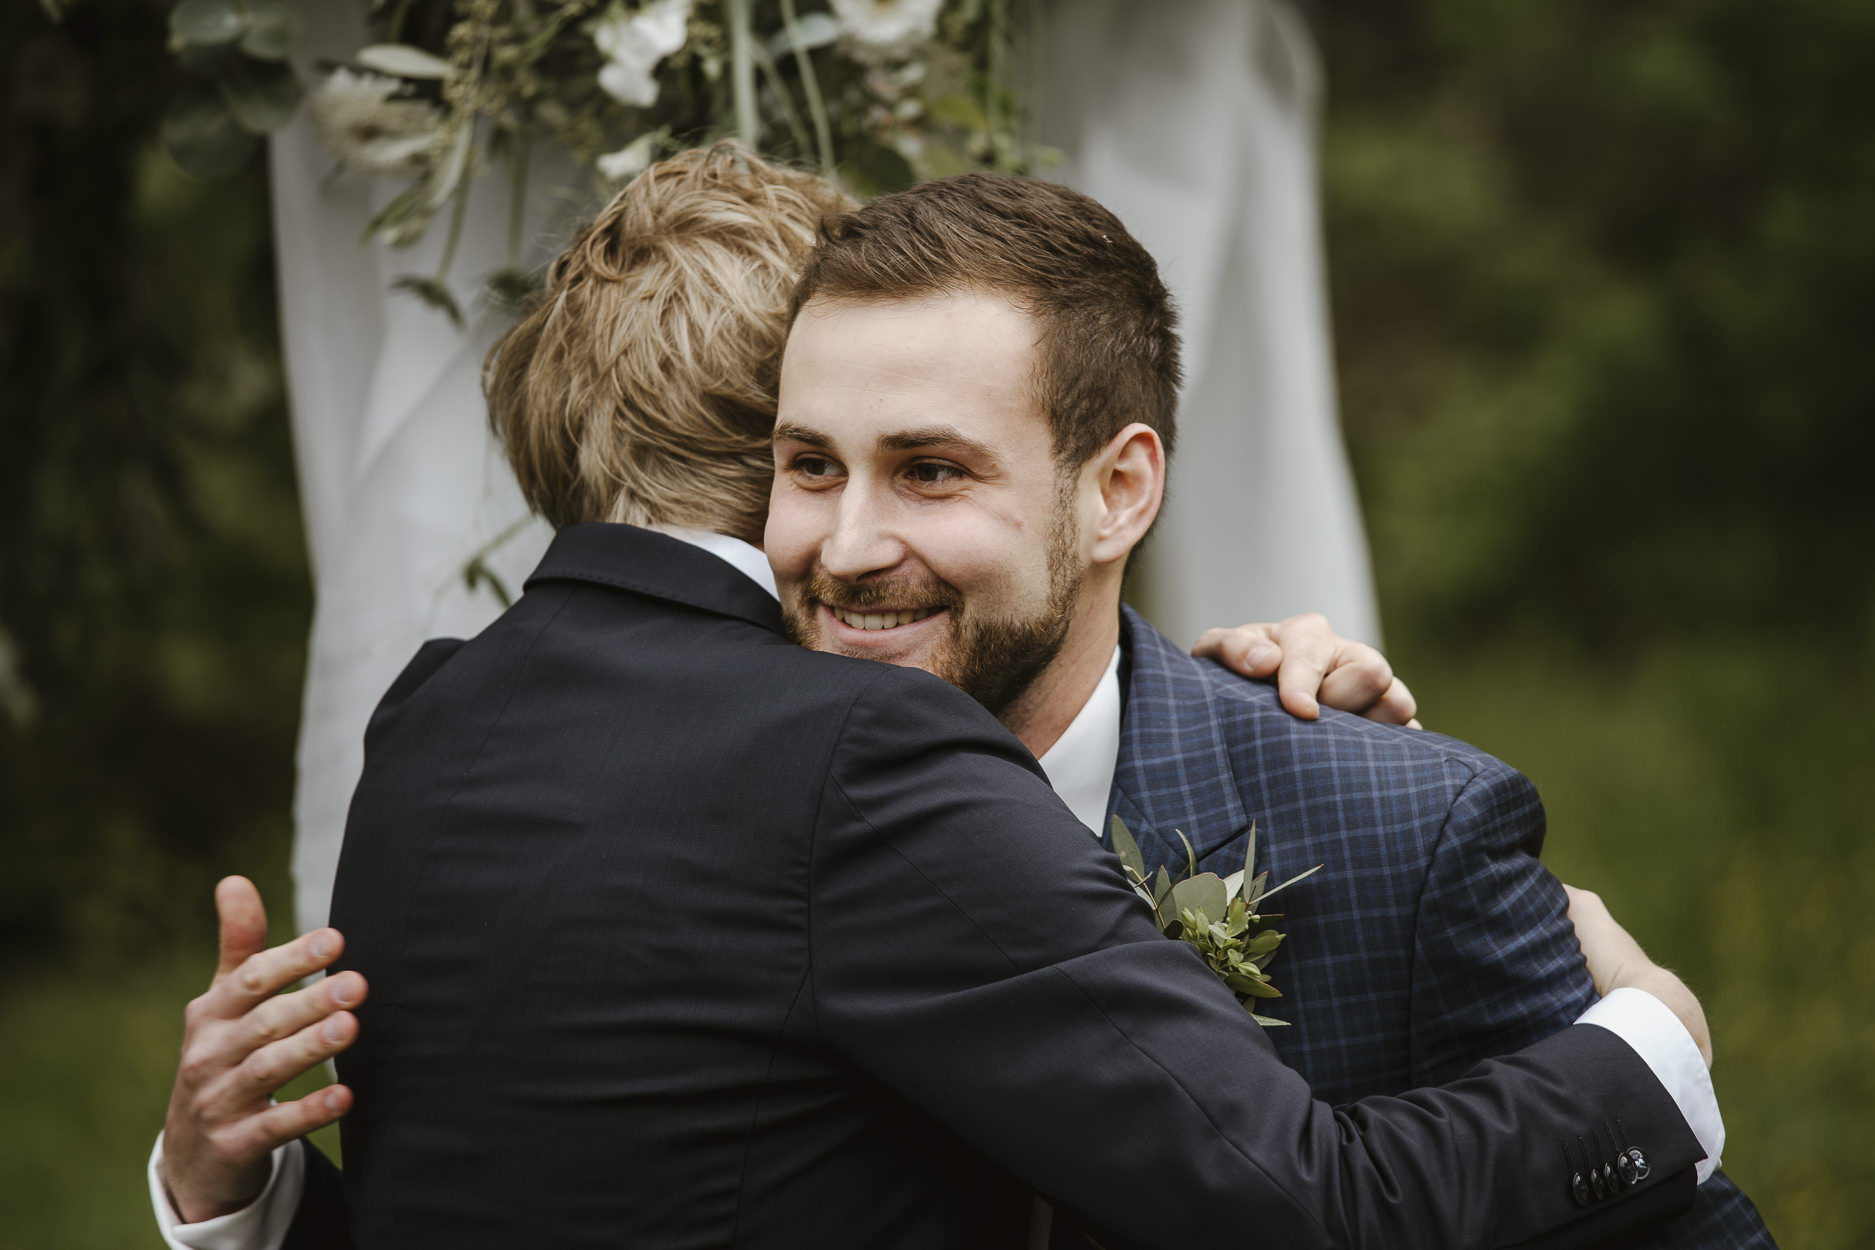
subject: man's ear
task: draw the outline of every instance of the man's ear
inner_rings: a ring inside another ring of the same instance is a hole
[[[1134,547],[1142,540],[1156,518],[1162,502],[1165,482],[1164,446],[1158,434],[1146,424],[1133,423],[1121,430],[1089,464],[1099,496],[1100,510],[1094,529],[1093,560],[1097,563],[1124,562]]]

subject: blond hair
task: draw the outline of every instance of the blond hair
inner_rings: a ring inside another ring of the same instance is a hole
[[[760,540],[772,474],[771,439],[791,291],[823,217],[852,207],[844,192],[820,177],[768,163],[732,143],[682,153],[651,166],[616,196],[553,263],[538,304],[494,345],[484,365],[483,382],[491,421],[530,505],[556,527],[588,520],[678,525]]]

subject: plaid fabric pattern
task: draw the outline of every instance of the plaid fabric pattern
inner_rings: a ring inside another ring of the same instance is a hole
[[[1570,1024],[1594,1001],[1594,989],[1570,926],[1561,884],[1537,861],[1544,834],[1544,812],[1532,783],[1509,766],[1466,744],[1431,732],[1407,731],[1326,710],[1317,722],[1298,721],[1281,708],[1272,685],[1243,681],[1215,664],[1193,660],[1128,608],[1122,623],[1125,698],[1120,751],[1109,809],[1127,822],[1149,864],[1183,865],[1180,830],[1192,841],[1202,869],[1226,874],[1240,868],[1251,821],[1258,830],[1258,866],[1278,882],[1321,863],[1323,870],[1277,897],[1287,937],[1272,973],[1284,996],[1258,1008],[1291,1024],[1270,1034],[1281,1056],[1332,1104],[1450,1081],[1481,1059],[1521,1048]],[[1694,1210],[1672,1223],[1660,1246],[1772,1246],[1751,1202],[1721,1175],[1701,1187]]]

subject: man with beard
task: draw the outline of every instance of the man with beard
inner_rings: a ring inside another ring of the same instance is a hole
[[[664,170],[595,224],[555,269],[546,303],[496,351],[490,402],[530,499],[564,529],[519,605],[476,641],[427,646],[374,717],[334,909],[373,990],[345,1076],[358,1095],[346,1138],[352,1230],[360,1239],[543,1244],[595,1238],[713,1243],[993,1244],[1024,1235],[1010,1171],[1128,1244],[1260,1228],[1301,1244],[1495,1244],[1563,1229],[1582,1242],[1625,1228],[1645,1206],[1685,1200],[1700,1153],[1642,1057],[1600,1028],[1574,1028],[1456,1088],[1329,1114],[1272,1064],[1267,1042],[1185,947],[1162,940],[1103,855],[1038,784],[1030,757],[972,707],[921,674],[785,648],[754,548],[736,443],[762,415],[722,380],[760,376],[761,361],[681,360],[645,389],[586,383],[620,363],[565,351],[591,325],[590,287],[631,275],[657,284],[662,254],[726,238],[734,265],[677,267],[689,297],[640,290],[622,302],[624,356],[687,341],[704,353],[723,331],[722,287],[699,280],[744,268],[793,176],[705,160]],[[863,494],[927,517],[960,500],[941,577],[881,577],[863,600],[833,538],[810,555],[834,595],[790,594],[798,626],[926,641],[929,660],[980,690],[1020,732],[1065,736],[1039,692],[1073,690],[1097,651],[1072,637],[1087,598],[1067,556],[1114,562],[1140,538],[1157,498],[1135,448],[1091,497],[1038,514],[1020,450],[1052,476],[1048,435],[1013,448],[950,420],[892,424],[864,445],[925,454],[888,475],[859,474],[830,410],[813,403],[781,429],[782,477],[812,499]],[[204,1167],[241,1164],[294,1117],[247,1107],[252,1091],[342,1043],[364,984],[348,970],[317,991],[254,1002],[334,934],[231,966],[191,1016],[192,1049],[170,1122],[178,1166],[162,1171],[182,1208],[205,1189],[190,1135],[211,1140]],[[979,399],[1013,416],[1007,357],[985,343]],[[727,193],[736,206],[644,216],[664,190]],[[1026,352],[1030,336],[990,303],[951,308]],[[1699,1022],[1677,981],[1636,961],[1640,981]],[[863,370],[842,386],[855,411],[876,416],[880,392]],[[770,541],[798,562],[804,531],[778,518]],[[1614,994],[1602,1019],[1637,1041]],[[299,1119],[343,1109],[339,1091]]]
[[[1263,1005],[1290,1025],[1271,1034],[1279,1053],[1329,1102],[1451,1081],[1481,1059],[1519,1048],[1569,1025],[1596,997],[1569,924],[1564,890],[1540,865],[1543,811],[1529,780],[1482,752],[1443,736],[1405,733],[1333,712],[1311,723],[1284,714],[1273,691],[1186,656],[1120,601],[1126,564],[1157,514],[1174,437],[1179,351],[1168,299],[1150,257],[1093,200],[1048,182],[974,175],[928,183],[830,221],[797,289],[775,438],[777,473],[765,539],[792,636],[815,649],[928,669],[973,694],[1024,742],[1095,837],[1119,816],[1136,837],[1148,868],[1186,863],[1185,835],[1201,868],[1223,876],[1242,866],[1251,825],[1273,881],[1324,866],[1283,898],[1282,1003]],[[1771,1240],[1750,1201],[1717,1169],[1723,1132],[1714,1122],[1702,1134],[1708,1153],[1696,1210],[1664,1232],[1663,1245],[1770,1246]]]

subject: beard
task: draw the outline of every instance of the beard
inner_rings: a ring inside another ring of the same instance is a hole
[[[816,565],[803,584],[783,594],[783,615],[788,634],[799,645],[818,650],[835,650],[821,634],[817,604],[838,604],[858,611],[912,605],[947,610],[951,629],[941,646],[919,665],[960,689],[1000,718],[1029,688],[1061,651],[1072,623],[1074,609],[1085,575],[1074,558],[1071,514],[1060,508],[1051,527],[1047,560],[1048,592],[1044,606],[1027,616],[989,616],[975,609],[959,590],[933,575],[847,581],[833,576]]]

